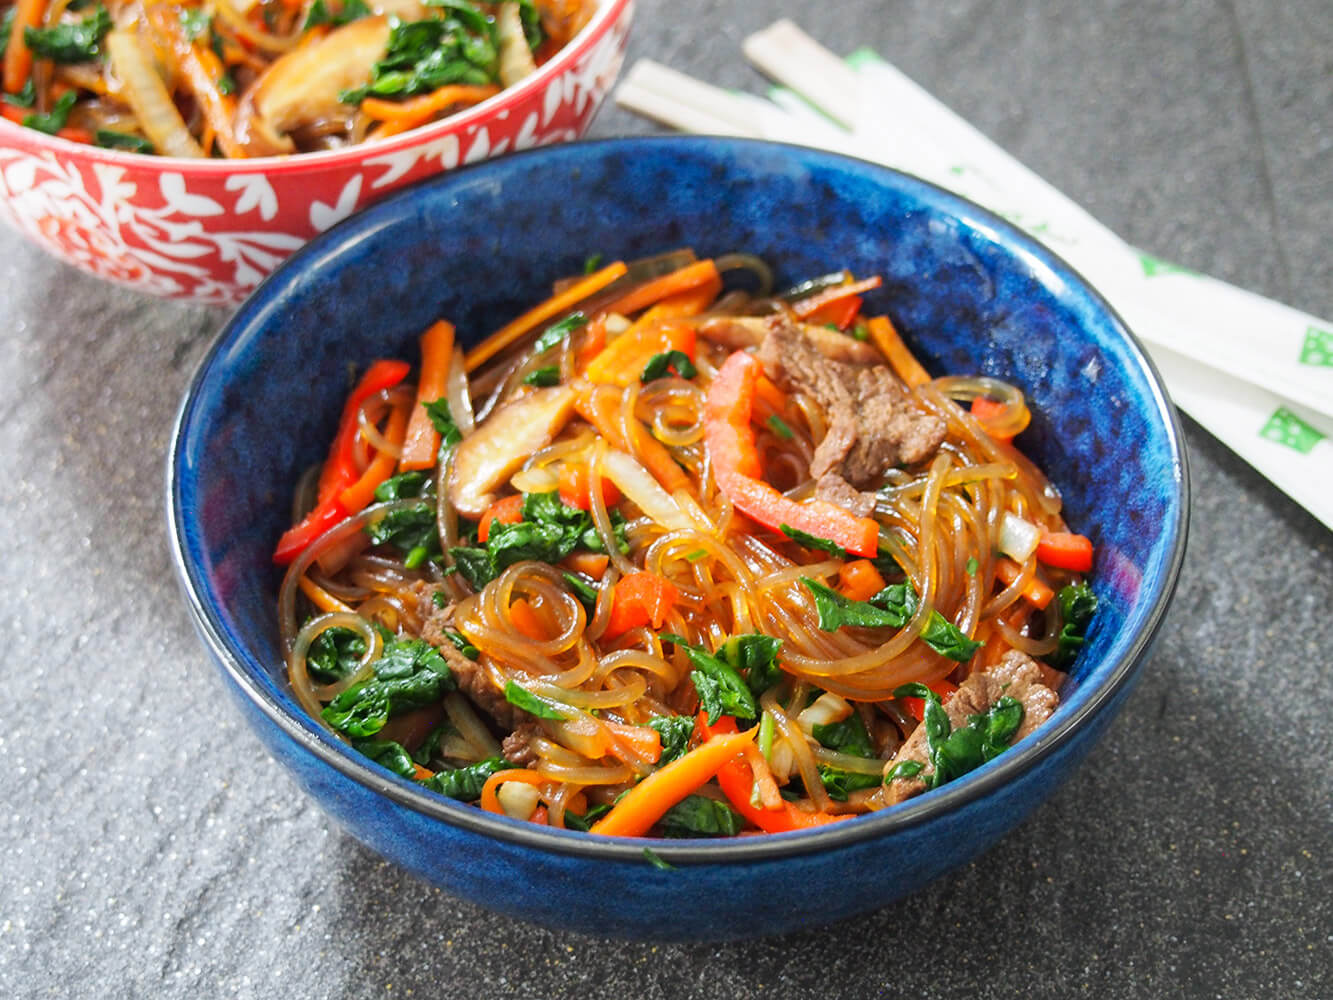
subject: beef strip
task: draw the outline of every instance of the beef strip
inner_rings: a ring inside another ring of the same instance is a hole
[[[1020,651],[1012,650],[988,671],[976,673],[965,680],[944,707],[951,724],[955,728],[966,725],[968,716],[982,714],[1004,695],[1016,698],[1023,706],[1023,718],[1012,742],[1016,743],[1051,716],[1058,702],[1058,695],[1045,682],[1046,674],[1037,662]],[[929,775],[933,769],[928,756],[928,743],[924,726],[918,725],[885,769],[886,773],[900,762],[912,760],[925,766],[917,777],[893,779],[884,791],[887,804],[895,804],[924,791],[927,786],[920,775]]]
[[[829,359],[801,329],[782,316],[766,319],[767,333],[756,354],[770,377],[783,389],[805,392],[824,408],[828,430],[812,457],[810,475],[817,480],[834,472],[854,488],[876,485],[890,467],[920,462],[936,452],[946,433],[944,420],[917,408],[905,387],[885,364],[859,365]]]
[[[871,491],[858,491],[839,475],[831,472],[822,475],[816,484],[815,497],[832,503],[860,517],[868,517],[873,514],[876,502],[876,494]]]
[[[481,664],[465,657],[446,633],[452,630],[454,606],[451,602],[442,608],[435,606],[433,594],[438,587],[432,584],[418,584],[415,588],[418,594],[418,613],[423,622],[421,637],[437,649],[448,664],[460,690],[480,709],[494,719],[500,728],[508,732],[514,731],[519,720],[531,717],[507,701],[502,690],[495,686]]]
[[[502,751],[505,758],[517,767],[527,767],[538,759],[537,751],[530,745],[533,737],[543,735],[543,731],[537,723],[532,721],[523,721],[518,724],[517,728],[502,740]]]

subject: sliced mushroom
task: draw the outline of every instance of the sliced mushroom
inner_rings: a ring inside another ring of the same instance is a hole
[[[471,518],[480,518],[495,499],[493,491],[512,476],[532,454],[549,444],[563,428],[572,413],[575,394],[567,385],[537,390],[503,406],[495,412],[458,446],[448,486],[450,500],[460,513]]]
[[[815,324],[799,323],[798,327],[817,347],[824,356],[832,360],[858,364],[883,363],[885,359],[873,345],[856,340],[842,333]],[[758,345],[765,337],[772,321],[764,317],[724,317],[707,319],[698,326],[698,333],[705,338],[735,350]]]
[[[295,152],[295,146],[288,133],[302,126],[348,113],[340,98],[341,93],[365,85],[370,79],[374,63],[385,55],[390,29],[387,16],[361,18],[337,29],[315,43],[300,46],[276,59],[249,87],[238,105],[235,132],[238,140],[250,156],[273,155]]]

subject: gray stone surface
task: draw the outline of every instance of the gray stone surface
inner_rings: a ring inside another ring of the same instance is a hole
[[[5,629],[0,769],[0,995],[94,997],[626,996],[1327,997],[1333,994],[1329,625],[1333,607],[1333,537],[1205,433],[1188,424],[1196,504],[1186,570],[1158,652],[1123,714],[1083,769],[1020,829],[972,865],[901,904],[845,925],[752,944],[670,946],[605,942],[514,924],[444,895],[386,864],[330,825],[243,730],[192,633],[169,568],[163,531],[162,460],[173,414],[191,368],[225,317],[218,312],[140,299],[67,269],[0,231],[0,512],[0,624]],[[847,0],[830,4],[641,0],[630,58],[649,55],[719,84],[762,92],[763,80],[740,59],[740,38],[788,13],[837,51],[872,45],[1124,235],[1155,253],[1333,318],[1333,120],[1333,11],[1326,0],[1210,0],[1011,3]],[[595,124],[596,135],[655,131],[652,125],[608,107]],[[801,886],[773,885],[773,905],[799,905]]]

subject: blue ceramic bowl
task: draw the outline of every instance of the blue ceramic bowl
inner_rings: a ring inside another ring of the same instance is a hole
[[[594,142],[529,152],[444,175],[389,198],[316,239],[279,268],[237,312],[202,363],[183,402],[169,460],[169,532],[192,616],[234,699],[270,751],[329,813],[362,842],[454,894],[525,920],[598,934],[657,939],[721,939],[813,927],[885,905],[975,856],[1025,817],[1088,753],[1120,707],[1147,656],[1173,593],[1184,550],[1188,503],[1183,445],[1173,408],[1143,351],[1109,306],[1061,260],[986,210],[907,175],[826,153],[748,141],[672,137]],[[1093,581],[1101,609],[1056,713],[1035,735],[969,776],[896,807],[814,832],[701,842],[599,838],[515,822],[433,795],[374,766],[305,717],[286,685],[274,616],[278,575],[270,561],[299,471],[325,453],[347,388],[348,366],[386,355],[415,359],[417,335],[438,316],[450,317],[468,339],[491,330],[546,294],[552,279],[580,270],[588,254],[632,258],[686,245],[706,256],[745,249],[774,264],[780,283],[844,267],[885,277],[868,306],[888,312],[932,372],[995,374],[1025,390],[1035,417],[1020,443],[1063,490],[1070,522],[1098,543]],[[771,906],[774,884],[801,887],[794,909]],[[645,860],[645,845],[676,868],[660,871]]]

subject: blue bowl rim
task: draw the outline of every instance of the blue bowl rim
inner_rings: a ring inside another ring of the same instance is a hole
[[[1154,642],[1173,597],[1184,560],[1190,511],[1188,461],[1180,420],[1157,369],[1137,337],[1096,288],[1060,256],[984,206],[910,173],[845,155],[786,143],[728,137],[668,135],[587,140],[519,152],[416,182],[357,213],[307,243],[271,273],[222,327],[197,367],[180,404],[166,459],[166,511],[171,555],[192,619],[203,641],[239,691],[292,742],[351,780],[416,812],[460,828],[528,848],[597,860],[643,862],[645,847],[674,866],[751,863],[841,848],[929,821],[991,793],[1053,755],[1134,680]],[[1118,328],[1143,371],[1165,430],[1179,495],[1176,522],[1168,526],[1171,547],[1160,589],[1147,614],[1144,627],[1098,688],[1070,716],[1043,725],[1035,734],[974,773],[897,806],[813,830],[722,840],[689,841],[595,836],[517,821],[430,793],[356,756],[313,722],[271,701],[247,671],[215,611],[203,602],[198,567],[186,559],[179,476],[185,429],[212,366],[238,329],[264,318],[301,280],[302,267],[355,235],[379,228],[378,216],[391,215],[426,190],[469,181],[474,171],[499,170],[516,159],[555,156],[574,148],[655,155],[675,149],[699,154],[716,147],[780,151],[826,165],[880,173],[899,184],[917,188],[930,200],[963,209],[1039,261],[1068,286],[1082,291]]]

